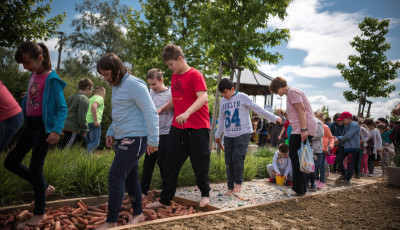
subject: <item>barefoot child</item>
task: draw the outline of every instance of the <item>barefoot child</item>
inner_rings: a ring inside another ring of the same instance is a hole
[[[267,170],[270,176],[270,177],[267,182],[275,182],[276,175],[277,176],[282,176],[286,178],[286,183],[290,186],[292,186],[292,166],[291,161],[288,155],[289,150],[289,146],[287,144],[283,143],[278,146],[278,151],[275,152],[272,163],[267,165]]]
[[[48,150],[50,145],[58,143],[63,125],[67,115],[67,107],[64,96],[63,91],[66,85],[51,68],[49,52],[46,46],[43,43],[25,42],[19,45],[15,54],[15,58],[18,63],[22,63],[24,68],[32,73],[29,80],[27,92],[21,104],[27,125],[23,130],[18,139],[15,148],[10,152],[5,160],[4,164],[7,169],[24,179],[33,185],[34,195],[34,204],[33,217],[26,222],[28,224],[37,224],[46,219],[45,210],[45,198],[55,191],[54,187],[46,183],[43,173],[43,167]],[[25,156],[32,148],[32,153],[29,168],[21,163]]]
[[[249,110],[252,110],[262,117],[275,123],[281,123],[282,119],[267,111],[253,102],[247,94],[235,91],[234,85],[232,80],[225,78],[220,81],[217,88],[223,97],[221,100],[219,107],[219,121],[221,121],[221,125],[219,125],[215,135],[215,142],[220,143],[220,136],[224,130],[225,162],[226,166],[227,180],[228,191],[224,195],[230,196],[234,193],[239,193],[241,190],[243,180],[244,162],[246,156],[252,130]]]
[[[207,103],[207,89],[205,79],[201,72],[187,64],[182,49],[174,44],[170,44],[164,47],[163,56],[163,60],[173,72],[171,80],[171,87],[172,99],[157,112],[160,114],[174,108],[174,114],[172,126],[168,137],[162,185],[161,201],[146,205],[146,208],[157,208],[169,205],[175,194],[180,170],[188,157],[190,157],[192,167],[196,176],[196,181],[202,196],[199,206],[204,207],[210,203],[209,194],[210,190],[209,181],[209,171],[210,157],[209,144],[210,126],[209,111]]]
[[[159,168],[161,177],[162,177],[165,158],[165,153],[166,149],[167,139],[171,126],[173,119],[173,110],[169,110],[160,114],[159,115],[159,141],[158,150],[152,154],[145,154],[145,158],[143,164],[143,170],[141,184],[142,193],[145,197],[149,190],[151,180],[154,168],[156,161]],[[148,71],[146,77],[148,84],[150,88],[150,95],[156,108],[159,109],[171,100],[171,89],[165,86],[163,82],[163,76],[161,70],[155,68]]]
[[[109,189],[108,212],[105,224],[97,229],[105,229],[117,226],[118,218],[126,189],[131,202],[134,216],[128,224],[133,224],[143,222],[145,218],[143,214],[142,205],[142,194],[139,182],[139,170],[138,161],[146,150],[149,155],[157,150],[158,142],[158,115],[150,96],[146,83],[142,80],[131,75],[120,59],[114,54],[110,54],[103,55],[97,64],[97,70],[112,87],[112,116],[113,120],[106,134],[106,143],[108,147],[114,146],[115,156],[108,177]]]

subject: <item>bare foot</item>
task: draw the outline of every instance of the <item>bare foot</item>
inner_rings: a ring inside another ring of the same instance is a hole
[[[98,230],[102,230],[111,228],[116,227],[117,227],[117,223],[115,222],[116,223],[111,223],[105,222],[104,224],[97,228],[95,229]]]
[[[233,190],[233,193],[240,193],[241,191],[242,185],[240,184],[236,184]]]
[[[143,200],[147,199],[147,195],[143,194],[142,195],[142,200]]]
[[[145,206],[147,209],[155,209],[167,207],[167,206],[159,202],[156,202],[148,204]]]
[[[55,188],[51,185],[49,185],[46,190],[45,192],[45,196],[47,197],[51,195],[55,192]],[[35,204],[34,201],[30,204],[30,208],[33,209],[35,208]]]
[[[224,195],[227,196],[232,196],[233,192],[233,190],[229,189],[228,190]]]
[[[204,207],[208,205],[210,202],[210,198],[208,197],[202,197],[202,198],[199,204],[200,207]]]
[[[142,214],[132,217],[134,218],[127,224],[136,224],[142,222],[146,221],[145,220],[145,216],[144,218],[143,212]]]
[[[35,226],[39,226],[39,224],[47,219],[47,217],[44,213],[44,215],[33,215],[28,221],[24,222],[18,224],[17,229],[24,229],[28,226],[27,225]]]

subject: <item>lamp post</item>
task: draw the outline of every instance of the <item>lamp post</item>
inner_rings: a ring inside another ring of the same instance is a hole
[[[63,40],[64,32],[58,31],[55,32],[55,33],[60,35],[60,45],[58,51],[59,52],[57,66],[56,72],[59,72],[60,63],[61,57],[61,53],[63,44]]]

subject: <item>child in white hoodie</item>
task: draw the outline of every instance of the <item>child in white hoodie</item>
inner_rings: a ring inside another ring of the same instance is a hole
[[[290,158],[288,157],[289,147],[286,143],[281,143],[278,148],[278,151],[275,152],[272,163],[267,165],[267,170],[270,176],[270,177],[267,182],[275,182],[275,177],[278,176],[282,176],[286,178],[286,183],[290,186],[292,186],[292,167]]]

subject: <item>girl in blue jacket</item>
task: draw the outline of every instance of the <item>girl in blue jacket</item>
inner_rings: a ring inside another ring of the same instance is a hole
[[[27,223],[32,224],[37,224],[46,219],[45,212],[45,197],[50,195],[55,191],[54,187],[46,183],[43,173],[43,166],[50,145],[58,143],[61,131],[65,120],[67,116],[67,107],[63,93],[66,83],[61,80],[55,72],[51,70],[51,65],[49,51],[43,43],[25,42],[18,46],[15,56],[17,63],[22,63],[24,68],[32,73],[30,77],[26,94],[22,102],[21,107],[24,114],[27,125],[18,138],[16,147],[10,152],[5,160],[4,164],[7,169],[29,182],[33,185],[34,193],[34,209],[32,218],[22,225]],[[29,168],[21,163],[25,156],[32,148],[32,153]]]
[[[112,123],[107,132],[106,137],[106,145],[110,147],[114,146],[115,156],[111,166],[108,178],[109,187],[108,213],[106,223],[97,229],[105,229],[117,226],[118,217],[123,200],[126,187],[132,205],[134,217],[128,224],[133,224],[145,221],[142,208],[142,193],[139,181],[139,169],[138,162],[141,156],[145,153],[146,148],[149,155],[156,151],[159,143],[159,132],[158,128],[159,122],[158,115],[149,93],[146,83],[142,80],[131,75],[120,59],[114,54],[103,55],[97,64],[97,70],[112,87]]]

